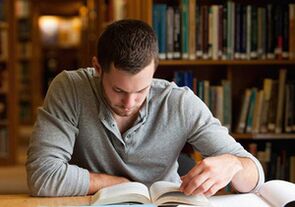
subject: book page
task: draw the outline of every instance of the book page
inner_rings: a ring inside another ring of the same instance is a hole
[[[292,201],[295,202],[295,184],[286,181],[280,180],[272,180],[263,184],[259,191],[259,194],[266,200],[274,206],[278,207],[282,207],[286,205],[288,203]]]
[[[128,183],[123,183],[103,188],[93,195],[91,199],[91,205],[107,204],[124,203],[128,202],[143,203],[151,203],[149,195],[148,189],[144,184],[136,182],[126,182]]]
[[[208,199],[203,195],[195,195],[187,196],[184,194],[179,190],[180,184],[173,183],[165,181],[159,181],[155,183],[150,187],[150,192],[153,203],[158,204],[156,205],[165,204],[187,204],[203,206],[207,206],[209,203]]]
[[[256,207],[254,206],[261,207],[270,207],[270,205],[261,198],[255,194],[253,193],[248,193],[244,194],[239,194],[223,195],[219,195],[210,197],[209,200],[212,206],[215,207]]]
[[[159,181],[154,183],[153,183],[150,188],[150,191],[151,197],[153,201],[157,200],[160,196],[168,192],[179,192],[180,182],[179,184],[165,181]]]

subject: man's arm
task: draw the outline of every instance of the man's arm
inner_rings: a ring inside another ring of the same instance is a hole
[[[129,182],[129,180],[127,178],[115,176],[110,175],[101,173],[90,173],[90,182],[88,194],[93,194],[102,188],[113,185],[125,182]]]
[[[182,177],[182,183],[180,189],[182,191],[187,195],[204,193],[207,196],[212,196],[219,190],[224,187],[231,181],[236,190],[243,192],[248,192],[254,189],[258,182],[259,175],[255,163],[249,158],[242,158],[229,154],[219,155],[220,156],[210,157],[206,158],[197,165],[186,175]]]

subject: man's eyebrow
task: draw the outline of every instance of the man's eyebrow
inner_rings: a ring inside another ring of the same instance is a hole
[[[126,90],[119,88],[121,87],[114,86],[113,88],[116,90],[118,90],[125,93],[129,93],[131,92],[125,91]],[[145,90],[149,87],[151,86],[149,85],[145,87],[144,88],[139,90],[133,93],[135,93],[140,92]]]

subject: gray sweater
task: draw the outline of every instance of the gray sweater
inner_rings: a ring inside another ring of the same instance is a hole
[[[194,150],[200,151],[204,157],[228,153],[243,157],[248,157],[255,161],[259,172],[259,181],[257,189],[264,180],[263,170],[259,162],[228,134],[228,130],[214,117],[204,103],[190,90],[186,87],[178,87],[174,84],[164,80],[154,79],[148,96],[133,127],[121,134],[108,108],[105,104],[102,94],[100,80],[92,67],[69,72],[65,71],[59,74],[52,82],[47,93],[43,106],[38,109],[38,115],[30,142],[26,166],[27,170],[28,182],[32,195],[43,196],[63,196],[86,195],[89,188],[89,172],[106,173],[112,175],[123,176],[133,181],[139,181],[148,185],[160,179],[179,183],[180,179],[177,173],[178,166],[177,159],[185,143],[190,143]]]

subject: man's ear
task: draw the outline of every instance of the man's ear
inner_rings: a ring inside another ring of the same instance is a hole
[[[96,71],[98,76],[101,77],[102,73],[102,69],[97,58],[98,57],[93,56],[92,61],[92,65],[95,69]]]

